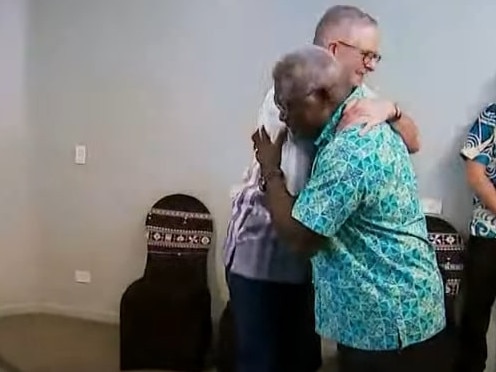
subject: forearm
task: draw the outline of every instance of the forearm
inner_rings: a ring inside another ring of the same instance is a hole
[[[420,149],[419,132],[417,127],[412,118],[407,115],[403,113],[399,119],[392,124],[396,130],[400,135],[408,150],[412,154],[417,153]]]
[[[274,177],[268,182],[265,195],[266,201],[266,205],[271,215],[273,225],[277,233],[279,238],[285,242],[291,250],[297,253],[308,257],[314,254],[318,249],[321,243],[314,233],[312,232],[292,217],[292,210],[295,200],[288,192],[283,177]]]
[[[294,242],[293,236],[295,235],[295,229],[297,229],[297,223],[291,216],[292,207],[295,201],[294,197],[291,196],[287,190],[284,179],[281,177],[273,177],[267,184],[267,188],[265,194],[265,199],[266,205],[271,215],[273,226],[274,226],[279,237],[286,242]]]
[[[477,177],[468,177],[469,184],[471,188],[487,209],[496,215],[496,190],[494,186],[490,180],[485,176],[481,176]]]

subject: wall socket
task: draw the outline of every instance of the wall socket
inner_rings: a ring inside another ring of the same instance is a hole
[[[75,280],[78,284],[79,283],[87,284],[91,282],[91,275],[90,271],[78,270],[76,270],[75,273]]]
[[[75,148],[75,158],[74,160],[75,164],[82,165],[86,164],[86,154],[87,156],[86,146],[84,145],[76,145]]]

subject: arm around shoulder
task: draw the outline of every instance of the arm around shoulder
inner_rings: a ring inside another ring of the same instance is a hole
[[[406,114],[401,113],[401,116],[397,120],[393,122],[393,126],[402,138],[410,154],[414,154],[420,151],[420,146],[419,131],[417,126],[412,118]]]

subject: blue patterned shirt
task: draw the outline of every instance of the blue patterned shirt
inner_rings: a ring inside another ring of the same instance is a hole
[[[443,286],[433,247],[428,242],[425,218],[421,209],[415,176],[407,150],[399,135],[388,125],[379,125],[363,137],[359,135],[360,127],[355,126],[335,134],[335,128],[342,114],[344,104],[335,112],[316,143],[318,149],[310,180],[297,199],[292,213],[294,218],[315,232],[328,238],[326,246],[312,260],[316,296],[315,311],[318,332],[324,337],[350,347],[365,350],[394,350],[427,340],[441,331],[445,326]],[[364,94],[358,87],[348,99],[359,98]]]
[[[466,140],[461,151],[463,157],[479,163],[486,167],[486,175],[496,187],[496,153],[495,138],[496,116],[496,104],[493,103],[484,109],[479,116],[470,129]],[[478,197],[474,195],[474,207],[470,227],[470,234],[476,236],[488,238],[496,238],[496,215],[487,209]]]

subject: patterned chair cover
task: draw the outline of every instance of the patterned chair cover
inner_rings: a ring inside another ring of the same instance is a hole
[[[465,246],[462,236],[442,215],[428,214],[426,216],[428,235],[430,243],[435,247],[438,264],[442,275],[445,288],[445,294],[446,312],[448,323],[455,323],[455,302],[460,290],[460,284],[463,273],[463,258]]]
[[[213,220],[207,208],[198,200],[193,197],[181,194],[175,194],[164,197],[153,206],[146,219],[146,225],[148,248],[147,260],[144,276],[130,285],[122,296],[120,311],[121,348],[120,353],[121,370],[146,369],[161,369],[192,372],[203,370],[206,366],[207,355],[210,350],[212,331],[211,308],[211,298],[207,283],[207,256],[213,240]]]

